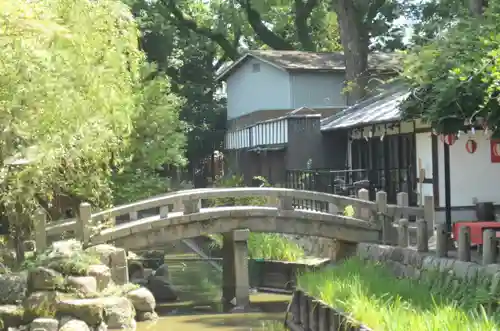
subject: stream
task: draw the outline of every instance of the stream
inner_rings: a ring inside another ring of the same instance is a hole
[[[137,324],[137,331],[156,331],[171,330],[194,331],[265,331],[284,331],[283,325],[284,315],[291,296],[279,294],[255,293],[251,294],[250,312],[235,312],[229,313],[227,308],[220,303],[222,283],[222,274],[204,261],[190,261],[180,262],[180,260],[168,262],[168,255],[166,260],[169,267],[170,279],[178,292],[179,298],[177,302],[158,304],[156,311],[160,317],[157,321],[149,322],[141,322]],[[169,255],[178,259],[181,255]],[[187,257],[194,256],[190,254],[181,254]]]

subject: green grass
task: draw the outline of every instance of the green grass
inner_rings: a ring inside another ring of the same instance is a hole
[[[249,257],[256,259],[279,260],[292,262],[302,258],[305,254],[303,249],[296,243],[278,234],[272,233],[251,233],[248,243]],[[267,202],[267,197],[240,197],[238,198],[217,198],[209,200],[210,207],[231,206],[265,206]],[[240,176],[231,176],[233,177],[221,178],[215,184],[216,187],[245,187],[244,178]],[[215,241],[215,246],[220,248],[222,245],[222,239],[220,235],[210,235]],[[260,180],[266,187],[270,186],[264,177],[257,176],[253,178]]]
[[[327,268],[320,271],[303,274],[298,279],[298,287],[335,308],[339,308],[348,313],[356,320],[377,331],[441,331],[491,331],[500,329],[500,317],[497,306],[498,294],[490,292],[490,283],[485,279],[479,278],[466,283],[461,283],[450,274],[431,272],[422,275],[419,280],[397,279],[381,264],[369,263],[353,258],[339,266]]]
[[[305,256],[305,252],[300,245],[285,237],[276,233],[250,233],[248,244],[248,249],[249,257],[253,259],[278,260],[291,262],[299,260]],[[214,240],[214,244],[212,248],[222,248],[222,235],[209,235]]]

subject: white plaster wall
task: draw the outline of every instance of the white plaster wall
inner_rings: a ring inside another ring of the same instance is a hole
[[[463,134],[450,148],[451,205],[455,207],[460,206],[472,206],[475,197],[480,202],[492,202],[496,204],[500,204],[500,163],[491,163],[490,152],[490,142],[486,137],[482,131],[477,131],[473,138],[477,143],[477,149],[475,153],[471,154],[467,152],[465,146],[468,136]],[[441,207],[443,207],[445,199],[444,184],[444,146],[439,139],[438,149],[439,161],[440,196],[439,198]]]
[[[415,167],[417,170],[417,178],[419,175],[419,159],[420,161],[420,165],[425,171],[425,178],[433,178],[432,165],[432,142],[431,133],[417,133],[415,141],[416,145],[416,162]],[[417,192],[423,196],[421,197],[429,196],[433,196],[433,187],[432,183],[422,183],[422,192],[420,192],[420,184],[417,184]]]

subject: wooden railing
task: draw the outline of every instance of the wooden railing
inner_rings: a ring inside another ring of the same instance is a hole
[[[369,195],[367,190],[361,189],[355,198],[311,191],[264,187],[258,188],[245,187],[243,188],[217,188],[184,190],[112,208],[92,214],[90,203],[81,203],[77,218],[60,221],[55,224],[47,223],[45,213],[43,212],[38,213],[35,225],[36,240],[37,250],[44,250],[47,246],[48,237],[53,237],[69,231],[73,232],[76,238],[86,244],[90,242],[93,229],[99,224],[122,215],[128,215],[131,222],[138,220],[138,213],[144,210],[159,208],[159,218],[167,218],[170,212],[182,212],[186,214],[198,213],[201,208],[202,200],[221,198],[267,197],[267,207],[286,206],[286,210],[293,209],[293,199],[321,201],[328,205],[328,214],[342,214],[346,206],[352,206],[355,211],[354,218],[366,221],[379,223],[384,234],[383,242],[389,244],[394,243],[395,239],[393,234],[398,224],[394,225],[394,220],[414,218],[426,220],[432,230],[434,218],[434,207],[432,197],[425,197],[424,207],[409,207],[407,193],[398,193],[398,204],[394,205],[387,204],[387,194],[381,191],[377,192],[376,201],[369,201]]]

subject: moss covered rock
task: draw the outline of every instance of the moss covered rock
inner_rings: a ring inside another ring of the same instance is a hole
[[[3,328],[1,329],[6,329],[12,327],[17,327],[24,324],[24,307],[17,305],[0,305],[0,319],[3,323]]]
[[[96,298],[94,299],[78,299],[62,300],[57,303],[57,311],[58,315],[63,316],[70,316],[83,321],[88,325],[92,327],[100,325],[104,320],[104,303],[101,298]]]

